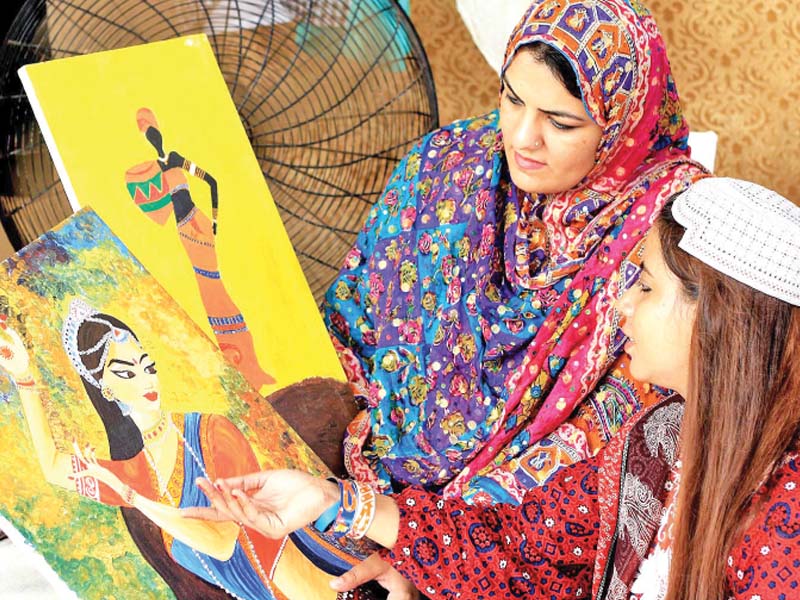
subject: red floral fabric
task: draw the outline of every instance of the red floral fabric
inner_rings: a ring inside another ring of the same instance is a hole
[[[762,486],[754,498],[754,505],[759,507],[751,523],[728,557],[726,568],[726,576],[729,598],[740,600],[792,600],[800,598],[800,492],[800,456],[795,452],[788,456],[766,484]]]
[[[416,488],[409,488],[396,497],[401,513],[401,528],[394,551],[384,553],[388,560],[422,592],[432,598],[583,598],[589,596],[599,526],[597,504],[597,461],[593,459],[564,468],[547,484],[533,490],[520,506],[502,505],[479,507],[457,500],[447,500]]]
[[[552,599],[577,598],[630,599],[629,585],[646,553],[636,551],[639,545],[648,550],[666,501],[664,477],[655,477],[648,489],[658,494],[647,499],[653,511],[637,515],[630,497],[641,500],[647,463],[655,460],[663,464],[675,449],[668,442],[675,439],[674,423],[680,423],[675,397],[639,415],[597,456],[562,469],[543,486],[529,490],[521,505],[474,506],[459,499],[447,499],[412,487],[395,496],[400,510],[400,530],[393,550],[383,550],[383,557],[430,598]],[[790,454],[754,496],[754,518],[733,549],[725,566],[728,598],[738,600],[787,600],[800,598],[800,455]],[[643,475],[632,488],[629,482],[632,471]],[[637,441],[637,432],[647,428],[646,435]],[[660,428],[657,438],[651,432]]]

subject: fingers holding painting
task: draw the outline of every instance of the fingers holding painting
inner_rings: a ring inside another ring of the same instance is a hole
[[[331,587],[338,592],[344,592],[351,591],[373,580],[377,581],[381,586],[389,592],[387,600],[417,600],[421,597],[413,584],[407,580],[376,553],[374,553],[360,563],[356,565],[349,571],[331,581]]]
[[[336,578],[331,581],[331,587],[337,591],[342,592],[351,591],[360,586],[379,577],[389,565],[382,561],[379,555],[372,553],[368,558],[357,564],[347,572]]]
[[[228,489],[239,489],[249,493],[262,490],[266,482],[267,478],[269,472],[263,471],[259,471],[244,475],[218,480],[218,484],[224,482]]]
[[[198,507],[186,509],[185,513],[189,516],[197,518],[205,518],[217,521],[236,521],[237,519],[230,509],[229,504],[224,495],[220,486],[204,478],[197,478],[196,483],[206,496],[212,505],[206,508]]]
[[[263,525],[263,518],[258,509],[254,506],[245,493],[238,489],[232,490],[226,480],[218,480],[214,483],[199,477],[197,484],[211,502],[212,507],[185,509],[184,514],[189,517],[219,521],[232,521],[260,531],[269,535],[272,531],[262,531]]]
[[[248,519],[243,510],[238,494],[241,490],[233,490],[225,480],[217,480],[213,486],[220,492],[221,497],[225,504],[226,509],[233,515],[235,521],[249,525]],[[237,492],[237,495],[234,495],[233,491]]]
[[[211,506],[205,507],[188,507],[181,510],[184,517],[219,522],[233,521],[234,519],[230,513],[220,507],[221,505],[218,498],[219,494],[211,482],[204,478],[197,478],[195,482],[199,489],[204,493],[211,503]]]

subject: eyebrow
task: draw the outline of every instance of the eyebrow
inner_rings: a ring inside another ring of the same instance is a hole
[[[107,368],[109,368],[116,363],[118,363],[125,366],[133,366],[135,365],[131,362],[126,361],[119,359],[113,359],[107,363]]]
[[[652,273],[649,271],[644,262],[641,263],[641,271],[652,277]]]
[[[541,109],[540,107],[539,111],[549,116],[555,117],[566,118],[582,122],[586,122],[588,117],[573,114],[568,112],[553,110]],[[503,84],[509,89],[513,96],[519,99],[519,95],[517,94],[504,75],[502,79]]]
[[[132,366],[130,367],[136,366],[134,362],[125,361],[120,359],[113,359],[107,363],[107,368],[110,367],[115,363],[118,363],[125,366]],[[144,353],[138,360],[138,364],[142,364],[145,358],[149,358],[148,353]]]

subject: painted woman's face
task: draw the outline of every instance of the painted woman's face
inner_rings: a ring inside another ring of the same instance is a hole
[[[130,406],[134,412],[143,413],[160,410],[160,394],[158,378],[155,364],[148,354],[132,336],[128,336],[126,340],[122,342],[111,341],[102,377],[104,386],[108,387],[116,399]]]
[[[638,379],[675,390],[685,397],[688,391],[690,346],[696,305],[686,297],[680,282],[664,263],[658,232],[653,229],[646,237],[643,255],[643,269],[638,282],[621,297],[617,304],[618,309],[624,317],[622,328],[629,340],[625,345],[625,350],[631,358],[630,367],[632,375]]]
[[[602,136],[602,128],[588,116],[581,100],[573,96],[547,66],[529,52],[521,51],[516,54],[503,77],[503,91],[500,104],[500,126],[511,179],[521,189],[530,193],[546,194],[562,192],[571,189],[584,179],[594,166],[596,152]]]

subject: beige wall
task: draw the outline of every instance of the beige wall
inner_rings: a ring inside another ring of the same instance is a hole
[[[796,0],[708,0],[704,2],[689,2],[685,0],[649,0],[648,5],[654,14],[665,38],[674,73],[691,128],[699,130],[714,129],[720,136],[716,170],[719,175],[747,178],[773,188],[800,205],[800,36],[800,3]]]
[[[654,14],[664,35],[677,84],[690,125],[695,130],[714,129],[720,136],[716,162],[717,174],[749,179],[773,188],[800,205],[800,0],[643,0]],[[455,0],[428,2],[412,0],[412,18],[424,44],[434,71],[442,123],[483,112],[495,106],[498,88],[497,77],[474,45],[455,8]]]

